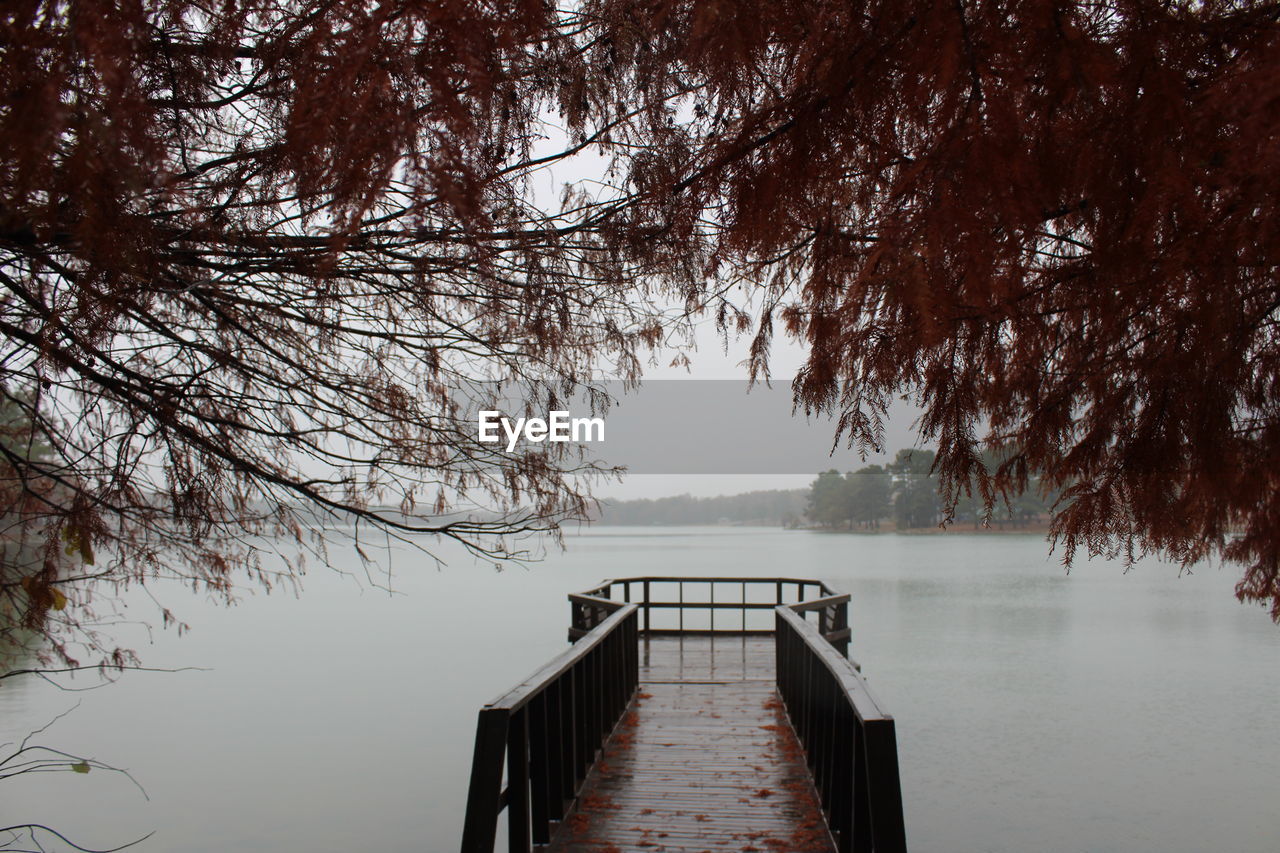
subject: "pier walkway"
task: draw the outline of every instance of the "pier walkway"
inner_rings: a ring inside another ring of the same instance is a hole
[[[906,853],[893,721],[879,709],[848,656],[847,595],[837,595],[817,581],[773,578],[636,578],[613,581],[571,598],[573,647],[480,711],[462,853],[492,853],[498,841],[513,852],[584,853],[740,851],[744,853]],[[501,840],[499,814],[506,810],[506,838]]]
[[[573,819],[549,849],[558,853],[603,853],[607,851],[783,851],[829,853],[834,849],[802,751],[786,717],[774,685],[774,651],[772,638],[748,636],[701,636],[642,639],[639,693],[586,780]]]

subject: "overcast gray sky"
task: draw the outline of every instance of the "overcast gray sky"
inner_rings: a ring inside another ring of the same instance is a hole
[[[695,457],[698,441],[677,443],[688,445],[662,457],[670,464],[654,466],[656,438],[646,442],[635,435],[670,414],[673,396],[668,388],[624,398],[612,430],[606,427],[606,438],[600,457],[606,463],[628,465],[632,470],[621,483],[599,484],[594,491],[598,497],[624,499],[661,497],[686,493],[699,496],[734,494],[756,490],[806,488],[819,472],[833,466],[844,470],[889,460],[899,448],[919,445],[914,424],[919,410],[905,401],[891,410],[885,433],[886,452],[863,461],[854,450],[843,450],[834,460],[825,457],[834,437],[834,423],[811,424],[801,434],[778,421],[790,418],[789,382],[807,355],[802,345],[781,335],[774,338],[770,366],[777,392],[767,395],[769,407],[777,407],[778,417],[759,417],[759,423],[732,424],[716,423],[717,409],[738,407],[725,399],[725,386],[715,382],[704,399],[689,404],[701,408],[690,415],[697,428],[725,441],[705,446],[709,455],[718,455],[715,461]],[[710,316],[695,329],[696,350],[689,353],[689,368],[668,366],[676,352],[661,355],[644,372],[646,382],[661,385],[669,381],[745,380],[749,335],[724,345]],[[555,161],[533,174],[531,188],[538,203],[548,209],[557,207],[566,182],[605,198],[615,193],[606,176],[607,160],[590,148],[565,161]],[[767,465],[748,459],[743,473],[731,473],[735,451],[740,456],[754,445],[763,454],[789,440],[812,447],[811,457],[800,463],[770,458]],[[535,156],[555,153],[567,143],[554,115],[544,115],[546,137],[534,150]],[[806,469],[789,473],[768,470],[790,466]],[[682,459],[698,472],[680,470]],[[753,401],[754,411],[760,412],[761,401]],[[653,473],[655,467],[664,467],[662,473]]]
[[[803,413],[791,415],[789,382],[806,355],[800,344],[776,339],[772,362],[773,390],[757,389],[747,398],[745,386],[747,339],[732,342],[727,352],[709,322],[697,333],[698,349],[690,355],[690,369],[660,366],[646,371],[649,395],[645,387],[623,399],[602,448],[601,457],[607,463],[627,465],[631,471],[621,483],[602,484],[595,490],[599,497],[622,499],[651,498],[682,494],[711,496],[760,490],[806,488],[819,471],[832,467],[844,470],[887,461],[901,448],[920,445],[915,426],[919,409],[904,401],[891,409],[885,431],[886,452],[863,459],[855,450],[840,447],[834,457],[828,456],[834,436],[834,422],[827,420],[806,423]],[[694,433],[684,441],[662,434],[661,421],[678,417],[683,410]],[[672,394],[671,380],[693,382],[690,394]],[[726,398],[730,394],[742,396],[741,402]],[[638,428],[645,432],[642,439],[633,434]],[[803,449],[788,445],[803,442]]]

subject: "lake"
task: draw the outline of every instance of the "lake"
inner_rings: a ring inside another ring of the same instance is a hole
[[[117,773],[47,774],[0,781],[0,825],[36,821],[54,826],[87,847],[105,848],[156,831],[138,850],[174,853],[325,851],[455,851],[458,845],[477,710],[566,646],[567,595],[609,577],[650,574],[816,577],[851,595],[852,655],[897,723],[908,842],[913,853],[1011,853],[1075,851],[1118,853],[1274,853],[1279,848],[1280,748],[1274,721],[1280,698],[1280,631],[1261,608],[1242,606],[1231,595],[1238,569],[1199,566],[1191,576],[1149,558],[1126,573],[1118,562],[1081,562],[1067,575],[1038,535],[858,535],[752,528],[595,528],[566,536],[567,548],[530,567],[496,571],[445,548],[443,569],[405,545],[374,552],[393,573],[394,595],[371,586],[348,543],[334,543],[330,558],[354,573],[310,570],[302,596],[247,594],[228,609],[174,587],[154,591],[192,630],[186,635],[124,623],[118,633],[151,667],[209,667],[176,673],[129,672],[107,687],[72,694],[32,679],[0,685],[0,741],[12,741],[72,708],[36,742],[127,768],[151,799]],[[158,624],[149,596],[135,589],[125,597],[127,619]],[[85,688],[95,680],[83,677],[64,683]]]

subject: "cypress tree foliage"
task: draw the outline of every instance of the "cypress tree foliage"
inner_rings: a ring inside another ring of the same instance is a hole
[[[1068,561],[1079,549],[1129,557],[1149,549],[1189,563],[1215,554],[1244,567],[1238,597],[1267,604],[1280,620],[1280,355],[1280,215],[1280,5],[1272,0],[1225,2],[986,0],[805,0],[795,3],[593,0],[582,8],[601,25],[587,44],[614,92],[647,104],[649,121],[629,138],[629,185],[644,196],[658,226],[647,251],[702,259],[719,282],[739,277],[754,283],[756,330],[753,371],[764,374],[775,325],[808,343],[809,359],[798,379],[798,405],[841,413],[844,436],[857,446],[876,446],[885,409],[895,394],[914,393],[923,409],[923,438],[936,442],[938,473],[948,512],[971,482],[986,505],[1024,491],[1033,473],[1061,495],[1052,526]],[[980,465],[984,449],[1017,447],[992,473]]]
[[[52,647],[63,660],[129,660],[93,634],[88,595],[70,590],[87,577],[118,584],[171,576],[226,597],[237,573],[269,586],[292,581],[298,566],[260,560],[256,534],[284,534],[320,552],[305,533],[326,515],[396,534],[434,533],[498,560],[509,553],[496,535],[554,529],[558,519],[584,513],[590,467],[546,444],[529,451],[479,442],[468,412],[495,407],[492,380],[522,383],[529,407],[550,407],[605,368],[615,377],[635,379],[639,354],[659,339],[659,315],[636,282],[645,269],[609,248],[605,224],[571,191],[560,210],[534,207],[530,177],[589,142],[581,129],[558,148],[539,147],[555,109],[579,115],[583,68],[572,17],[541,3],[147,2],[18,0],[0,7],[0,379],[4,406],[17,410],[47,455],[5,454],[4,499],[9,510],[21,505],[25,537],[44,555],[39,569],[0,587],[28,622],[66,628]],[[28,591],[64,589],[75,607],[52,608],[55,597]]]

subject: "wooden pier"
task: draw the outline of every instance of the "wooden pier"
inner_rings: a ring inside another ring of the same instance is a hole
[[[894,853],[905,850],[893,720],[878,708],[845,652],[849,641],[846,595],[837,595],[817,581],[773,578],[635,578],[612,581],[571,599],[573,647],[480,712],[462,853],[493,853],[504,808],[508,850],[571,853],[754,851]]]

